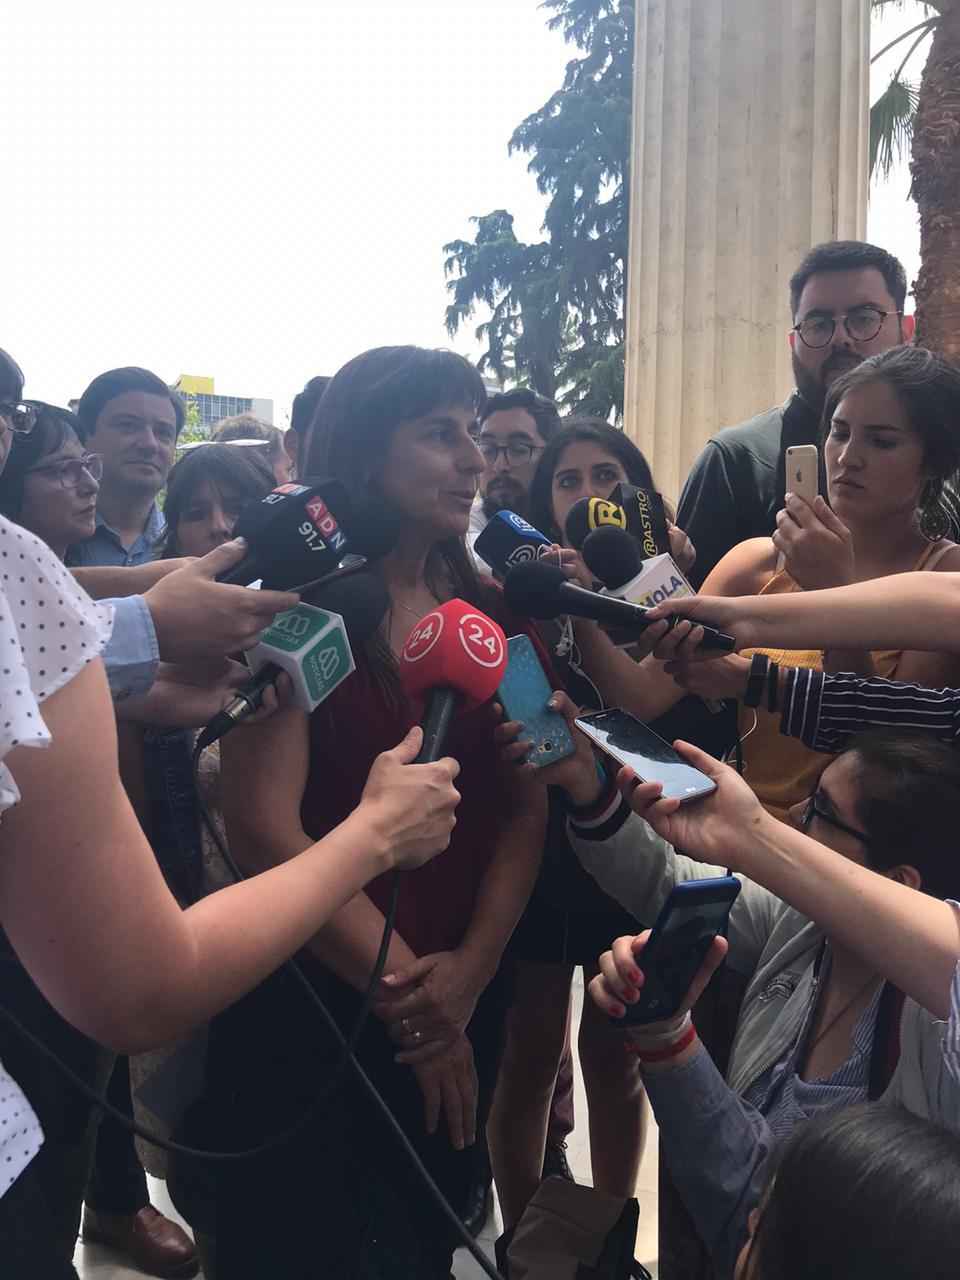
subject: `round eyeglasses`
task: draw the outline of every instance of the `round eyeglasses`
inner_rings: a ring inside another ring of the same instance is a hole
[[[101,455],[93,454],[82,458],[65,460],[58,463],[38,466],[28,470],[26,474],[54,476],[63,488],[67,489],[79,487],[84,471],[93,481],[99,481],[103,472],[103,460]]]
[[[28,435],[32,431],[36,421],[38,409],[28,404],[5,402],[0,402],[0,417],[6,421],[15,435]]]
[[[887,311],[871,306],[864,306],[855,309],[842,316],[814,315],[795,325],[793,329],[807,348],[817,349],[827,346],[833,339],[838,324],[842,325],[851,340],[861,342],[870,341],[878,335],[886,318],[891,315],[902,316],[900,311]]]
[[[869,845],[870,841],[869,835],[844,823],[828,814],[820,807],[818,791],[815,790],[808,800],[800,820],[800,830],[806,833],[814,817],[829,826],[856,839],[865,845]]]
[[[502,446],[497,444],[492,440],[481,438],[477,442],[480,451],[489,467],[495,464],[500,454],[504,455],[508,467],[519,467],[528,464],[535,453],[543,452],[543,446],[536,446],[529,444],[517,442]]]

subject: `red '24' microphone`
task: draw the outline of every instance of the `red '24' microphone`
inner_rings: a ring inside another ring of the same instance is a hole
[[[428,763],[441,758],[445,738],[454,715],[486,702],[498,689],[506,664],[506,640],[503,630],[487,616],[462,600],[454,598],[424,616],[411,631],[400,657],[399,670],[401,684],[407,695],[425,704],[423,720],[423,743],[415,763]]]

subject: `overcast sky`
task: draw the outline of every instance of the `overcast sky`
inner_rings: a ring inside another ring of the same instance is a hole
[[[143,363],[171,382],[181,372],[214,376],[218,393],[272,398],[281,423],[294,392],[314,373],[331,372],[359,350],[382,343],[446,344],[441,244],[470,233],[469,216],[505,206],[515,214],[520,237],[536,236],[544,207],[522,156],[506,157],[506,143],[514,126],[557,88],[572,50],[547,28],[535,0],[165,0],[34,0],[4,6],[0,118],[5,122],[4,285],[0,299],[0,340],[26,369],[28,394],[63,404],[105,367]],[[917,265],[915,216],[905,202],[906,178],[903,174],[872,201],[870,235],[905,257],[912,279]],[[909,3],[885,21],[882,36],[919,20]],[[473,355],[473,338],[463,330],[452,345]]]

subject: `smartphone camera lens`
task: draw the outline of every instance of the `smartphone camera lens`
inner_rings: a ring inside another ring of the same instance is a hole
[[[547,740],[542,744],[540,749],[542,754],[546,754],[552,752],[554,749],[554,745],[551,741]]]

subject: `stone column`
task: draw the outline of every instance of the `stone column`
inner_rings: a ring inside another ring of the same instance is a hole
[[[829,239],[865,238],[868,183],[869,0],[637,0],[629,260],[626,311],[625,429],[646,454],[662,492],[677,499],[689,467],[710,436],[783,400],[793,384],[787,335],[790,326],[787,281],[810,246]]]

